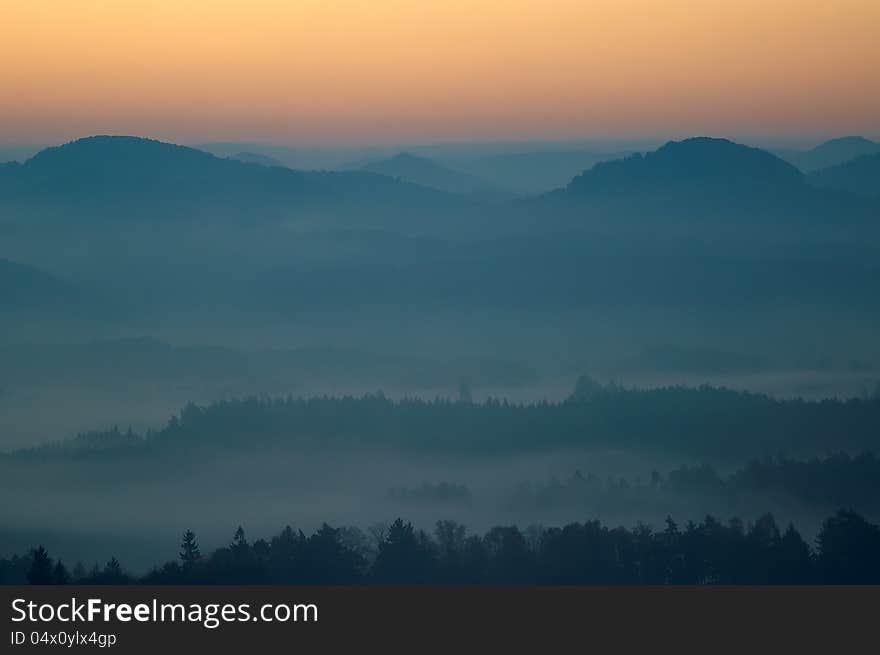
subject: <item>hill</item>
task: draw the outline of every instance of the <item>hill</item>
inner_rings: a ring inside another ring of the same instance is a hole
[[[816,187],[839,190],[866,196],[875,197],[880,196],[880,152],[872,155],[862,155],[846,162],[815,171],[809,174],[807,179],[810,184]]]
[[[537,150],[520,152],[500,153],[455,162],[461,169],[479,177],[498,187],[520,194],[536,194],[545,193],[564,186],[575,176],[599,162],[617,159],[630,153],[615,153],[580,150]]]
[[[46,149],[20,165],[7,165],[0,169],[0,202],[20,208],[55,207],[67,214],[88,211],[90,215],[114,218],[146,216],[152,219],[173,216],[234,215],[239,217],[270,214],[287,215],[296,209],[347,205],[368,205],[381,208],[445,205],[451,198],[447,194],[366,172],[307,172],[278,167],[256,166],[232,159],[221,158],[196,149],[138,137],[94,136]]]
[[[74,299],[75,293],[72,287],[52,275],[31,267],[0,258],[0,311],[40,307],[68,302]]]
[[[723,139],[698,137],[676,142],[670,142],[657,150],[643,155],[638,153],[624,159],[600,163],[573,179],[566,190],[577,195],[595,195],[624,193],[667,192],[683,190],[711,192],[785,190],[803,185],[803,176],[796,168],[765,151],[745,146]]]
[[[239,152],[229,156],[229,158],[240,162],[256,164],[268,167],[276,167],[287,168],[287,166],[275,158],[263,154],[251,152]]]
[[[847,136],[826,141],[811,149],[803,151],[790,150],[777,152],[778,156],[793,164],[806,173],[843,163],[858,156],[880,153],[880,144],[860,136]]]
[[[712,239],[718,236],[717,229],[722,229],[740,237],[796,239],[792,226],[809,224],[814,230],[825,230],[829,238],[844,225],[866,230],[860,238],[862,243],[873,242],[878,227],[876,201],[841,185],[807,183],[807,177],[793,165],[766,151],[717,138],[696,137],[666,144],[655,151],[597,164],[573,179],[566,187],[523,202],[523,224],[534,228],[549,225],[574,229],[590,226],[614,229],[641,226],[642,230],[633,237],[645,236],[643,229],[650,225],[662,235],[676,234],[694,239],[703,227],[717,232],[702,234]]]
[[[429,158],[418,156],[406,152],[402,152],[392,157],[373,161],[362,166],[362,170],[395,178],[423,186],[458,194],[468,194],[484,192],[492,190],[492,185],[477,177],[445,166]]]

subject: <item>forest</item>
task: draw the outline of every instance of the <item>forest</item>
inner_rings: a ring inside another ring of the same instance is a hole
[[[635,388],[582,377],[564,401],[514,402],[503,399],[473,400],[463,387],[457,398],[392,398],[384,395],[244,398],[186,407],[158,430],[142,432],[116,427],[0,455],[0,493],[18,500],[0,508],[3,557],[42,544],[65,561],[104,561],[116,555],[141,576],[168,550],[173,535],[188,528],[198,533],[206,550],[221,546],[227,538],[224,526],[231,521],[263,536],[292,521],[307,534],[326,524],[366,527],[389,517],[403,516],[418,529],[428,529],[438,517],[451,517],[479,533],[500,525],[565,525],[590,519],[613,525],[660,524],[668,514],[683,524],[710,516],[754,522],[768,512],[783,524],[794,523],[808,542],[817,536],[826,517],[845,507],[872,521],[880,521],[880,399],[873,396],[817,401],[786,399],[716,387]],[[47,506],[58,516],[48,528],[37,519]]]
[[[569,398],[559,402],[540,401],[520,403],[491,397],[482,402],[473,402],[466,394],[456,399],[389,398],[380,392],[359,396],[323,396],[251,397],[218,401],[202,407],[191,402],[162,429],[141,435],[114,430],[85,433],[73,439],[7,453],[6,457],[22,462],[69,457],[86,458],[185,452],[204,449],[232,451],[276,444],[292,448],[360,447],[387,448],[413,453],[447,453],[480,456],[535,452],[555,448],[608,446],[654,450],[687,455],[753,457],[757,455],[824,453],[832,442],[837,449],[875,449],[880,431],[880,394],[843,399],[830,398],[818,401],[776,398],[763,394],[706,385],[697,387],[675,386],[652,388],[624,387],[612,382],[604,385],[582,375]]]
[[[114,556],[103,567],[96,562],[89,570],[79,561],[71,569],[40,546],[21,556],[0,560],[0,582],[8,584],[373,584],[677,584],[880,584],[880,528],[853,511],[841,510],[825,520],[812,548],[791,524],[782,529],[769,513],[749,524],[735,518],[725,524],[712,517],[680,526],[669,516],[661,530],[641,523],[632,529],[608,527],[595,520],[548,528],[535,525],[523,530],[515,526],[496,526],[482,535],[469,533],[464,525],[448,520],[437,521],[432,535],[399,518],[390,524],[377,523],[366,532],[354,527],[335,528],[325,524],[310,535],[289,526],[271,538],[249,541],[242,526],[236,529],[229,544],[204,555],[193,531],[183,533],[178,557],[157,566],[141,577],[129,574]]]
[[[720,473],[709,464],[679,466],[664,475],[655,470],[646,476],[633,479],[607,476],[604,480],[594,473],[583,474],[577,471],[565,478],[518,484],[508,498],[507,507],[515,511],[531,510],[542,512],[569,507],[604,515],[612,507],[627,507],[632,514],[649,513],[658,507],[678,506],[697,499],[735,512],[759,505],[775,505],[775,511],[797,507],[810,512],[829,512],[838,507],[849,507],[873,516],[880,516],[880,459],[871,451],[856,454],[838,453],[801,460],[781,456],[750,460],[744,465],[726,474]]]

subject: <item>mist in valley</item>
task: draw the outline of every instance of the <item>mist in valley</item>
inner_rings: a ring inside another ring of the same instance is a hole
[[[438,519],[455,519],[478,533],[497,525],[556,525],[595,518],[612,525],[697,521],[709,514],[753,520],[769,511],[811,536],[838,501],[856,503],[868,518],[880,518],[876,494],[859,501],[839,481],[875,463],[834,459],[876,451],[880,424],[880,256],[880,195],[846,190],[795,166],[810,159],[803,151],[769,152],[719,139],[691,139],[642,150],[638,144],[559,144],[421,148],[404,158],[395,150],[302,152],[244,144],[215,144],[202,150],[135,138],[97,137],[49,149],[19,163],[0,164],[0,557],[43,543],[66,560],[103,561],[114,555],[138,572],[175,554],[183,530],[194,529],[205,548],[226,544],[239,524],[254,536],[270,536],[289,524],[310,532],[325,523],[364,530],[401,516],[428,530]],[[815,463],[826,502],[805,495],[792,462]],[[763,486],[735,475],[769,457],[781,482]],[[691,487],[686,466],[704,472]]]

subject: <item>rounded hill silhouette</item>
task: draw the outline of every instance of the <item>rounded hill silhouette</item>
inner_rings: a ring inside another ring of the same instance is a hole
[[[0,177],[0,200],[49,204],[98,216],[103,214],[148,216],[242,214],[269,213],[280,216],[294,207],[365,203],[385,207],[402,207],[412,205],[441,204],[450,200],[447,194],[365,171],[334,172],[293,170],[278,166],[258,166],[231,158],[221,158],[194,148],[134,136],[92,136],[43,150],[21,165],[7,166]]]
[[[568,187],[570,193],[580,195],[593,195],[648,192],[661,190],[665,193],[689,190],[696,192],[731,190],[782,190],[803,185],[803,174],[794,166],[763,150],[738,144],[726,139],[698,137],[676,142],[669,142],[654,152],[633,155],[624,159],[600,163],[572,180]]]

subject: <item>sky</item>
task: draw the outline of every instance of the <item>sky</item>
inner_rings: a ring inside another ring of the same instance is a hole
[[[694,135],[803,137],[861,134],[880,138],[880,2],[874,0],[197,0],[0,0],[0,143],[56,142],[91,134],[134,134],[183,142],[216,140],[324,144],[469,140],[607,138]]]

